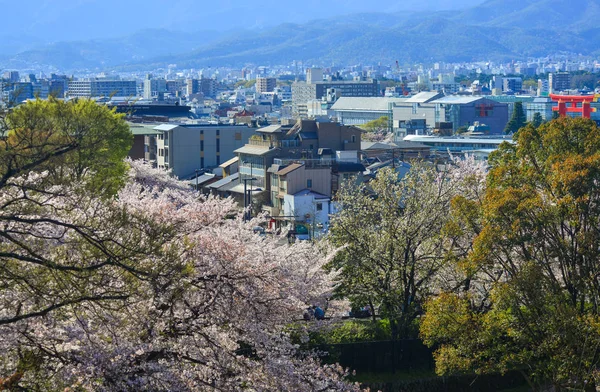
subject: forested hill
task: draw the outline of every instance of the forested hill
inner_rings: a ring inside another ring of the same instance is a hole
[[[371,62],[393,63],[396,59],[403,63],[434,61],[508,60],[545,56],[564,52],[591,55],[600,54],[600,28],[595,27],[595,21],[600,19],[600,2],[593,0],[578,0],[576,6],[568,0],[489,0],[481,4],[460,10],[426,11],[404,11],[381,13],[361,13],[314,20],[302,23],[284,23],[270,27],[245,26],[225,31],[174,32],[168,29],[155,29],[118,38],[62,42],[44,45],[0,58],[0,67],[21,67],[27,64],[51,64],[62,69],[73,69],[89,67],[118,67],[122,69],[152,68],[174,63],[181,67],[197,67],[227,65],[238,66],[248,63],[279,64],[300,60],[315,64],[345,64]]]

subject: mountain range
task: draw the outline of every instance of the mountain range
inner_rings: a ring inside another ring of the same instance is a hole
[[[174,30],[168,25],[110,38],[66,40],[49,43],[30,37],[24,50],[15,50],[15,41],[0,41],[0,68],[25,68],[37,65],[52,65],[63,70],[115,68],[119,70],[153,69],[175,63],[181,68],[229,65],[240,66],[249,63],[269,65],[301,60],[306,64],[346,64],[370,62],[391,63],[398,59],[402,64],[417,62],[447,61],[500,60],[522,59],[564,52],[591,55],[600,54],[600,30],[595,22],[600,19],[600,2],[596,0],[578,0],[576,5],[567,0],[465,0],[460,4],[455,1],[446,1],[464,8],[453,9],[449,6],[439,10],[399,10],[398,2],[389,1],[386,7],[390,12],[363,12],[321,18],[300,23],[286,22],[268,26],[244,25],[252,16],[243,12],[235,12],[241,24],[223,24],[220,29],[212,28],[215,24],[202,24],[202,29],[194,30],[199,24],[185,24],[186,29]],[[359,1],[347,1],[344,10],[352,10],[358,7]],[[318,15],[330,15],[333,10],[325,10]],[[186,3],[182,0],[173,3]],[[311,0],[304,5],[310,6]]]

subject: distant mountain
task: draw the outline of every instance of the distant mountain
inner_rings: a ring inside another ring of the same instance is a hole
[[[45,45],[0,59],[0,67],[15,67],[28,64],[52,64],[64,70],[116,67],[120,70],[153,69],[175,63],[180,67],[195,68],[220,65],[241,66],[249,63],[272,64],[285,64],[297,59],[309,64],[393,63],[397,59],[401,64],[428,61],[514,60],[563,52],[578,53],[587,55],[600,54],[600,28],[596,27],[595,21],[600,19],[600,0],[577,0],[576,7],[571,0],[490,0],[484,1],[464,0],[477,5],[458,11],[403,11],[392,13],[360,13],[313,20],[305,23],[283,23],[267,28],[247,26],[237,31],[174,32],[166,29],[152,29],[119,38],[63,42]],[[358,5],[358,0],[347,1],[347,9]],[[403,2],[403,7],[415,2]]]
[[[489,0],[484,3],[457,13],[453,19],[472,25],[483,25],[493,27],[513,27],[525,29],[530,29],[580,31],[597,27],[600,14],[600,2],[596,0],[578,0],[574,1],[560,0]]]
[[[222,0],[214,2],[200,2],[196,0],[43,0],[29,0],[25,3],[17,2],[13,0],[0,0],[0,13],[2,17],[0,24],[0,36],[24,32],[46,42],[98,39],[103,39],[129,35],[139,30],[152,28],[191,32],[202,29],[223,31],[244,28],[268,28],[283,23],[303,23],[316,18],[328,18],[347,14],[376,11],[380,12],[415,11],[435,11],[445,9],[460,9],[482,3],[482,0],[379,0],[368,2],[361,0],[305,0],[297,2],[274,0]]]
[[[23,51],[13,56],[4,56],[4,59],[0,58],[0,67],[9,68],[26,68],[34,64],[46,64],[66,70],[89,68],[107,68],[130,63],[140,63],[159,56],[171,56],[190,51],[213,42],[224,34],[213,31],[200,31],[193,33],[175,32],[162,29],[147,29],[125,37],[97,40],[75,41],[63,41],[39,46],[35,48]]]

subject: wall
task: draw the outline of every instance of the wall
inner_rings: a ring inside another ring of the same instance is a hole
[[[303,166],[289,173],[284,177],[287,182],[287,193],[292,195],[304,189],[307,189],[307,181],[308,179],[312,180],[312,187],[309,189],[327,196],[331,195],[331,168],[308,169]]]
[[[180,126],[171,131],[169,143],[170,168],[177,177],[186,177],[194,174],[196,169],[203,169],[216,167],[234,157],[234,150],[245,145],[256,130],[245,126],[237,126],[221,125],[219,126],[187,127]],[[219,148],[217,148],[217,139],[218,141]]]
[[[298,196],[288,195],[290,194],[284,196],[284,216],[296,216],[297,221],[315,224],[320,223],[327,226],[329,222],[329,200],[315,200],[313,195]],[[318,211],[316,207],[317,203],[322,203],[322,210]],[[305,218],[307,214],[311,214],[309,218]]]
[[[468,126],[473,125],[473,123],[477,121],[490,127],[490,134],[503,134],[504,130],[508,121],[508,105],[491,100],[483,99],[469,104],[459,106],[459,121],[455,128],[456,129],[462,126]],[[492,115],[485,117],[480,117],[480,109],[475,106],[481,104],[494,105]]]

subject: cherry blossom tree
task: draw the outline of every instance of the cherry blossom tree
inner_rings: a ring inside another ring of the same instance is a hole
[[[341,270],[337,294],[350,299],[359,305],[368,304],[389,320],[393,339],[413,337],[418,335],[414,323],[422,310],[421,306],[428,297],[448,285],[456,285],[463,277],[455,273],[454,263],[450,263],[449,251],[456,252],[458,247],[452,243],[460,240],[446,236],[445,229],[454,221],[449,213],[452,201],[459,196],[469,200],[479,194],[485,178],[485,166],[468,156],[465,160],[455,159],[442,171],[426,163],[416,163],[402,179],[392,168],[380,171],[375,179],[360,188],[350,182],[343,184],[337,196],[341,211],[332,219],[331,240],[335,245],[344,247],[336,256],[330,265]]]
[[[28,124],[2,140],[3,154],[14,157],[13,166],[0,166],[0,346],[0,390],[150,390],[154,391],[225,390],[266,390],[299,391],[357,390],[357,386],[346,382],[340,366],[323,366],[314,353],[301,352],[291,341],[286,326],[300,318],[307,304],[317,303],[331,293],[334,274],[325,273],[322,267],[334,252],[309,243],[286,244],[276,238],[258,236],[251,231],[256,221],[245,223],[238,216],[232,219],[233,201],[201,196],[179,181],[140,162],[126,161],[127,177],[105,165],[73,166],[80,143],[58,137],[49,144],[39,138],[34,124]],[[98,178],[119,179],[112,195]],[[27,149],[26,138],[39,142],[34,151]]]

